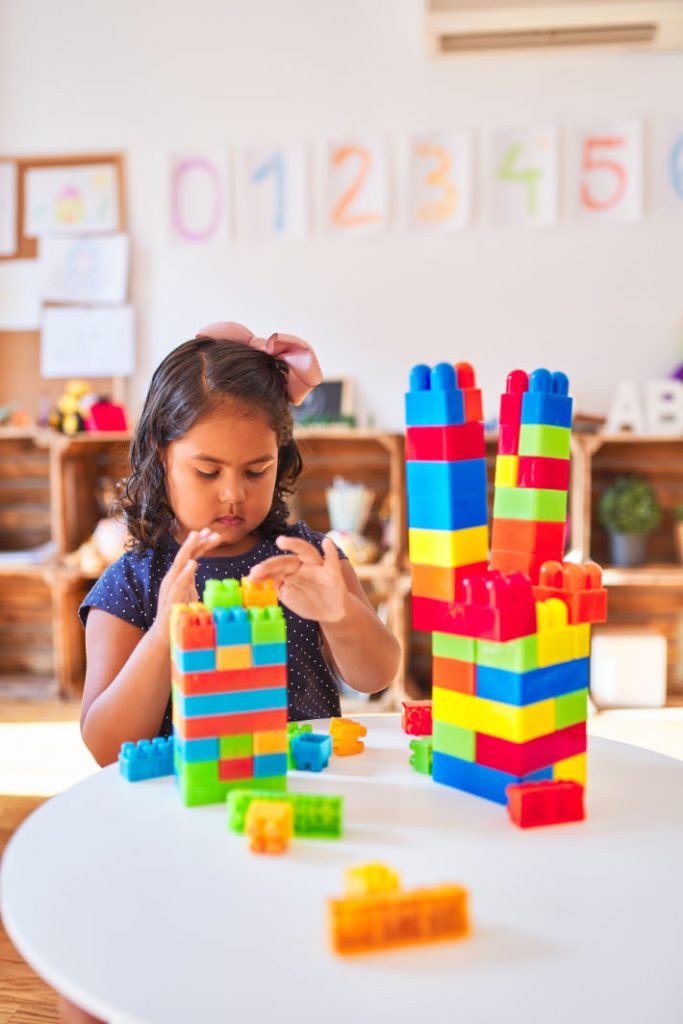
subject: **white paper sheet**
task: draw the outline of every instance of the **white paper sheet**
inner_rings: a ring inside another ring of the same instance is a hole
[[[132,306],[124,306],[105,309],[90,309],[82,307],[49,307],[44,307],[41,342],[41,375],[48,378],[132,376],[135,369],[134,322]]]
[[[231,217],[230,190],[231,186],[229,162],[224,154],[198,154],[172,157],[170,180],[170,219],[172,240],[187,243],[205,243],[228,242],[232,230]]]
[[[17,174],[16,163],[9,161],[2,161],[0,165],[0,256],[12,256],[16,253],[17,235],[17,228],[16,219],[17,209],[16,205],[17,199],[16,186]]]
[[[124,233],[105,236],[91,236],[80,238],[44,237],[39,243],[43,298],[45,302],[123,304],[127,297],[129,262],[129,238]]]
[[[510,226],[548,226],[556,223],[558,216],[558,131],[553,126],[496,132],[492,139],[491,212],[493,223]]]
[[[311,202],[308,151],[303,144],[291,144],[277,147],[253,146],[248,148],[245,155],[245,169],[244,192],[246,205],[247,227],[249,237],[255,240],[264,241],[280,238],[303,239],[310,232],[310,210]]]
[[[461,230],[469,224],[471,218],[473,183],[473,142],[471,134],[467,132],[422,134],[413,137],[410,148],[410,218],[413,227],[418,230],[437,230],[442,229]]]
[[[36,260],[2,260],[0,264],[0,331],[37,331],[40,326],[41,304],[41,295],[39,266]]]
[[[578,218],[585,222],[635,222],[641,219],[643,208],[643,135],[641,122],[611,123],[609,124],[577,131],[574,162],[574,183],[573,187]]]
[[[30,168],[25,175],[25,203],[23,232],[26,237],[33,238],[45,235],[63,234],[70,235],[91,232],[115,232],[119,226],[118,171],[114,164],[102,164]]]
[[[387,229],[389,218],[388,168],[386,146],[382,141],[349,140],[330,144],[327,153],[327,227],[333,234],[342,235],[367,234]]]

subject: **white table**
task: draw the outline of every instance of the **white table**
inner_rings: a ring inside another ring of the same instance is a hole
[[[546,1021],[568,1024],[683,1021],[681,934],[683,927],[683,764],[643,750],[603,740],[590,741],[587,822],[522,832],[509,823],[505,808],[435,784],[408,766],[407,739],[396,716],[369,717],[364,755],[334,759],[323,774],[291,773],[291,790],[345,794],[346,832],[341,841],[297,840],[283,857],[250,854],[245,837],[228,833],[224,805],[184,809],[170,778],[128,785],[111,766],[46,803],[23,824],[9,844],[2,864],[0,897],[6,928],[20,952],[46,981],[89,1010],[111,1020],[165,1024],[285,1022],[487,1024]],[[452,880],[470,889],[474,934],[459,941],[343,959],[332,954],[326,936],[326,898],[341,893],[344,867],[369,861],[384,861],[398,870],[406,888]]]

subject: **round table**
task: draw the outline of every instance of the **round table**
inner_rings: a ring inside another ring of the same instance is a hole
[[[46,981],[91,1012],[117,1022],[302,1022],[309,1018],[332,1022],[506,1022],[682,1022],[683,1012],[680,951],[683,904],[683,764],[634,747],[594,738],[590,743],[586,822],[520,831],[509,822],[505,808],[434,783],[408,766],[408,741],[396,716],[367,716],[366,750],[361,756],[334,757],[323,774],[291,772],[290,790],[345,795],[345,832],[342,840],[293,840],[288,854],[273,856],[250,854],[245,836],[228,832],[224,805],[185,809],[170,777],[129,785],[112,765],[41,806],[12,837],[2,863],[0,897],[6,928],[19,951]],[[326,899],[341,894],[345,866],[382,860],[398,871],[405,889],[451,881],[469,889],[473,933],[466,939],[347,958],[333,955],[326,934]]]

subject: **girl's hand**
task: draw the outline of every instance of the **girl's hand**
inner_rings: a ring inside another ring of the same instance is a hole
[[[279,599],[291,610],[303,618],[315,620],[322,624],[336,622],[346,616],[350,594],[343,576],[339,556],[335,545],[331,539],[325,538],[322,543],[323,557],[315,546],[299,538],[281,536],[276,539],[276,546],[289,553],[270,558],[251,569],[249,578],[256,581],[270,578],[275,581]]]
[[[161,583],[159,591],[157,613],[152,629],[157,636],[164,636],[164,643],[169,641],[169,621],[172,604],[195,602],[199,600],[195,580],[195,573],[197,566],[197,559],[220,541],[220,535],[206,528],[199,532],[191,531],[180,548],[170,568]]]

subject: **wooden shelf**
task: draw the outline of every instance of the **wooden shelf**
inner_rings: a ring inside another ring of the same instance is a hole
[[[631,568],[613,567],[607,566],[603,567],[603,581],[607,587],[623,587],[627,586],[642,587],[656,587],[683,588],[683,565],[657,565],[653,564]]]

